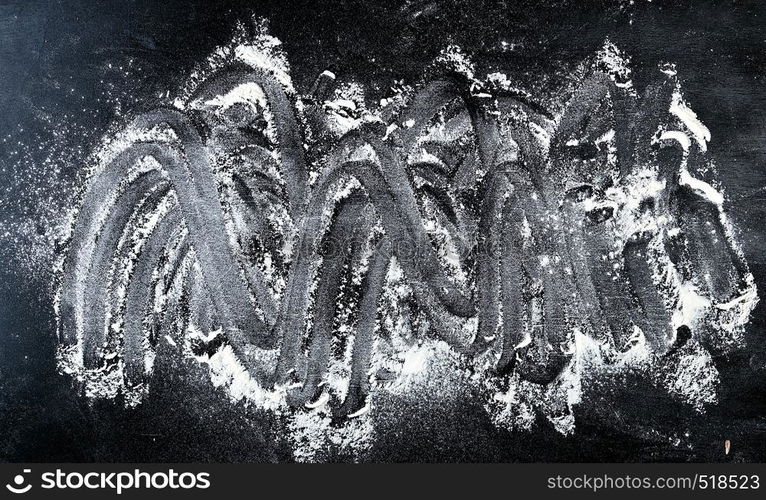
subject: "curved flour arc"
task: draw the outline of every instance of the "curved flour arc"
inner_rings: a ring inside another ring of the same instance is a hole
[[[130,160],[151,156],[159,162],[167,173],[180,203],[180,208],[189,227],[192,243],[211,278],[218,273],[215,298],[219,311],[224,311],[232,337],[243,346],[252,343],[258,344],[264,342],[264,328],[250,306],[249,294],[240,281],[224,235],[208,229],[215,227],[223,228],[223,218],[212,173],[209,169],[191,166],[191,172],[182,166],[186,163],[170,146],[158,144],[133,145],[103,171],[99,173],[83,205],[79,218],[92,226],[94,222],[93,214],[99,207],[103,191],[101,185],[107,191],[121,179]],[[65,338],[72,338],[73,317],[79,286],[70,286],[77,281],[78,266],[74,264],[79,261],[91,266],[92,258],[84,251],[79,232],[74,240],[69,254],[75,260],[68,267],[65,263],[64,294],[62,301],[62,325]],[[144,190],[160,178],[156,171],[149,171],[139,177],[139,183],[133,183],[127,203],[116,208],[115,216],[107,219],[106,231],[109,237],[101,239],[102,246],[111,247],[115,243],[121,227]],[[176,114],[159,112],[152,115],[138,118],[137,122],[144,125],[172,122],[183,123]],[[86,365],[92,366],[95,362],[91,347],[98,345],[101,335],[97,332],[85,331]],[[109,249],[97,246],[95,273],[102,273]],[[98,307],[93,311],[93,319],[86,321],[85,325],[97,324],[104,311],[104,307]],[[180,137],[195,139],[188,128],[182,129]],[[196,157],[193,145],[184,148],[191,159]],[[246,304],[236,308],[236,314],[231,311],[231,305]],[[242,337],[244,332],[253,332],[252,338]]]
[[[155,271],[159,265],[162,254],[168,242],[176,239],[182,220],[180,212],[177,208],[172,208],[155,227],[142,248],[132,275],[127,286],[123,333],[123,353],[125,365],[125,375],[130,384],[136,384],[145,382],[146,378],[144,362],[144,344],[148,341],[144,334],[144,322],[149,306],[153,304],[153,278]],[[182,260],[186,252],[182,250],[179,254],[183,255]]]
[[[59,318],[60,328],[60,337],[63,342],[70,345],[77,343],[81,335],[83,285],[81,275],[89,270],[93,251],[93,246],[98,237],[103,212],[109,209],[119,191],[120,182],[130,166],[154,149],[150,146],[139,145],[121,154],[103,171],[92,181],[84,197],[79,213],[75,230],[68,245],[68,250],[65,257],[61,291],[61,309]],[[159,181],[159,174],[148,174],[154,177]]]
[[[280,251],[276,245],[276,232],[266,216],[275,202],[260,189],[251,180],[235,174],[232,178],[234,192],[230,197],[233,210],[240,216],[235,221],[241,243],[240,254],[247,254],[247,248],[243,247],[248,240],[256,239],[265,249],[272,259],[280,259]],[[266,324],[273,328],[278,308],[275,298],[267,284],[267,279],[260,267],[245,260],[243,266],[248,282],[256,298],[257,305],[261,310]]]
[[[363,282],[362,297],[359,306],[359,318],[357,322],[351,361],[351,369],[347,394],[338,413],[343,416],[359,415],[367,403],[366,399],[370,391],[370,377],[369,373],[372,355],[374,338],[378,317],[378,306],[382,293],[387,272],[389,268],[391,257],[390,241],[384,236],[374,247],[370,260],[368,271]]]
[[[424,285],[416,285],[417,292],[423,297],[423,303],[433,307],[443,307],[448,311],[459,316],[471,316],[472,304],[444,275],[430,242],[423,229],[414,195],[410,188],[398,159],[387,153],[384,144],[374,142],[370,143],[355,135],[348,138],[351,153],[345,153],[330,163],[337,166],[326,171],[316,183],[307,207],[308,213],[320,214],[328,202],[329,192],[344,175],[351,175],[360,181],[376,211],[387,234],[395,245],[393,252],[413,279],[423,280]],[[308,306],[308,291],[313,272],[317,265],[317,252],[324,223],[322,217],[307,217],[300,231],[299,241],[300,257],[291,273],[282,308],[286,322],[281,328],[283,333],[276,379],[283,380],[294,367],[301,337],[305,312]],[[379,155],[378,161],[355,161],[347,159],[349,154],[368,145]],[[433,313],[433,317],[438,319],[439,315]]]
[[[275,341],[269,329],[255,314],[248,291],[239,277],[238,269],[224,230],[224,217],[219,198],[217,183],[199,135],[194,128],[180,112],[173,110],[159,110],[137,117],[132,125],[141,129],[151,129],[155,127],[169,126],[178,137],[183,145],[188,162],[179,156],[161,157],[167,150],[157,152],[164,161],[160,162],[168,172],[178,197],[182,212],[189,227],[189,236],[198,258],[203,265],[203,271],[210,282],[216,307],[227,321],[227,332],[233,336],[240,349],[249,344],[266,347],[272,346]]]
[[[292,399],[293,404],[307,404],[322,397],[323,392],[321,386],[326,377],[329,366],[330,353],[333,331],[333,325],[345,267],[362,252],[370,227],[372,214],[366,210],[367,200],[361,193],[353,193],[338,203],[331,225],[325,237],[320,251],[322,262],[318,271],[317,285],[313,306],[314,312],[312,324],[308,339],[308,355],[306,371],[302,388]]]
[[[189,104],[198,101],[206,102],[221,91],[236,92],[237,88],[251,84],[256,85],[263,93],[260,104],[268,106],[276,132],[276,138],[279,154],[280,170],[285,178],[285,187],[291,215],[296,218],[301,211],[306,199],[308,183],[308,174],[303,149],[303,138],[295,112],[295,106],[283,85],[273,76],[259,68],[240,63],[220,70],[209,76],[204,82],[189,98]]]
[[[84,363],[86,368],[97,368],[102,358],[101,348],[106,342],[106,323],[110,284],[110,272],[117,247],[136,206],[140,204],[135,210],[154,210],[170,188],[167,183],[161,182],[158,175],[147,174],[141,177],[117,198],[115,207],[105,219],[104,226],[94,247],[94,253],[89,270],[84,281],[84,302],[87,306],[84,316],[83,337]]]

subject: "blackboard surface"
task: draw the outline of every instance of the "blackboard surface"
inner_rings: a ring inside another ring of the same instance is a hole
[[[643,86],[641,69],[674,61],[687,100],[712,133],[710,146],[727,199],[727,210],[739,231],[743,249],[760,292],[766,287],[766,8],[758,1],[613,1],[495,2],[480,0],[392,2],[175,1],[3,0],[0,4],[0,430],[1,461],[290,461],[289,447],[279,438],[273,418],[228,404],[221,395],[189,382],[166,381],[137,410],[81,398],[68,379],[57,373],[54,354],[56,342],[52,297],[53,265],[49,248],[56,240],[49,223],[70,204],[89,154],[114,121],[174,89],[217,46],[229,41],[235,23],[255,16],[268,19],[270,32],[284,43],[296,87],[307,90],[317,75],[326,69],[367,84],[369,100],[379,98],[394,80],[414,80],[447,43],[457,44],[483,64],[501,66],[525,83],[544,80],[550,90],[566,85],[566,72],[609,40],[631,56],[637,88]],[[495,430],[478,405],[470,402],[445,414],[414,405],[398,428],[381,433],[371,453],[374,461],[763,461],[766,457],[766,319],[763,304],[757,306],[747,331],[748,348],[742,353],[715,361],[722,379],[721,401],[704,416],[678,422],[673,411],[644,402],[647,421],[694,429],[694,447],[682,449],[585,424],[566,438],[545,427],[521,436]],[[490,49],[500,37],[518,45],[518,50],[500,54]],[[733,454],[722,454],[725,439],[733,441]]]

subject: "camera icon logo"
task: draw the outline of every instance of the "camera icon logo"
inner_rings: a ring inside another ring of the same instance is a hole
[[[15,494],[22,494],[28,492],[32,487],[31,483],[25,485],[26,477],[23,474],[28,474],[31,473],[31,469],[24,469],[22,474],[17,474],[13,479],[13,484],[6,484],[6,488],[11,492]]]

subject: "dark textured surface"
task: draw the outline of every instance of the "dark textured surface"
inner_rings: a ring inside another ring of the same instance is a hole
[[[534,2],[366,2],[350,2],[209,2],[57,2],[13,1],[0,3],[0,137],[8,139],[0,145],[0,220],[35,220],[40,199],[21,169],[33,169],[37,161],[61,154],[61,193],[76,177],[80,159],[110,125],[117,105],[126,112],[177,86],[199,60],[231,37],[232,24],[253,14],[269,17],[272,34],[283,40],[298,88],[306,89],[318,73],[329,67],[342,79],[350,77],[384,90],[395,79],[416,80],[447,42],[462,46],[484,69],[498,67],[531,89],[540,85],[554,92],[575,64],[598,49],[606,36],[633,58],[636,87],[643,88],[642,70],[663,61],[675,62],[689,102],[712,133],[711,151],[719,166],[719,179],[726,189],[729,213],[741,230],[746,255],[761,291],[766,280],[764,207],[766,112],[763,77],[766,73],[766,29],[757,2],[612,2],[551,2],[541,8]],[[231,406],[224,395],[205,388],[203,373],[184,381],[154,374],[162,383],[139,409],[126,411],[111,403],[89,403],[77,397],[66,378],[56,375],[53,354],[55,343],[49,285],[45,273],[32,279],[17,270],[12,256],[25,252],[25,242],[6,236],[0,243],[5,262],[0,277],[0,458],[30,461],[81,460],[167,461],[284,460],[290,451],[277,437],[270,417]],[[766,356],[764,349],[766,318],[758,306],[748,332],[749,349],[740,357],[716,360],[724,382],[721,404],[706,416],[684,423],[669,402],[651,398],[649,390],[624,403],[635,419],[650,418],[673,428],[694,428],[694,449],[677,449],[667,444],[642,442],[592,426],[578,425],[579,433],[565,439],[543,426],[532,435],[515,436],[495,430],[482,410],[465,398],[465,407],[451,406],[447,414],[417,399],[397,404],[398,426],[380,429],[373,459],[416,461],[484,460],[594,461],[609,460],[764,460],[766,456]],[[65,125],[81,132],[53,140],[52,131]],[[514,52],[498,52],[498,40],[520,45]],[[731,438],[734,453],[724,458],[721,442]]]

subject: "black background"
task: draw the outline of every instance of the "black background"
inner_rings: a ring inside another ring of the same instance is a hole
[[[600,48],[606,36],[632,57],[637,88],[644,86],[643,75],[662,61],[676,62],[687,100],[712,132],[711,152],[717,161],[731,216],[739,228],[746,255],[761,291],[766,283],[764,203],[766,180],[766,82],[766,11],[758,1],[605,1],[495,2],[475,0],[373,2],[368,0],[322,1],[76,1],[0,0],[0,223],[0,459],[8,461],[227,461],[290,460],[289,447],[279,437],[274,418],[229,405],[223,395],[196,382],[164,378],[141,407],[132,411],[107,402],[88,402],[79,397],[68,378],[56,374],[50,259],[34,253],[40,241],[50,241],[54,215],[67,205],[88,153],[118,115],[136,109],[176,87],[216,47],[229,41],[236,21],[248,23],[253,15],[269,18],[271,34],[283,40],[297,88],[304,91],[322,70],[331,69],[342,79],[356,79],[370,88],[370,96],[382,95],[395,78],[416,82],[426,65],[450,42],[459,45],[485,69],[499,68],[528,88],[554,90],[565,83],[568,70]],[[748,329],[748,351],[716,362],[723,379],[721,403],[702,419],[679,414],[672,405],[644,400],[641,394],[618,404],[637,406],[637,417],[679,429],[692,429],[692,449],[625,436],[607,425],[579,423],[577,435],[564,438],[544,426],[530,434],[515,435],[494,429],[477,402],[442,410],[409,403],[399,409],[400,424],[382,431],[370,457],[374,460],[421,461],[707,461],[730,460],[763,461],[766,457],[766,314],[760,305]],[[500,40],[517,44],[516,51],[498,51]],[[733,454],[722,454],[723,439],[733,440]]]

